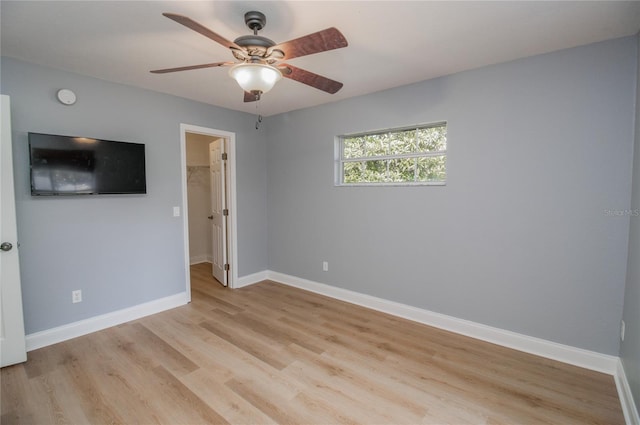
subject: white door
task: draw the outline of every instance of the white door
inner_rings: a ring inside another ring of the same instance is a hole
[[[14,190],[11,131],[10,100],[8,96],[1,94],[0,165],[1,188],[0,203],[0,362],[1,367],[26,361],[25,335],[23,317],[18,248]]]
[[[225,139],[220,138],[209,144],[209,159],[211,186],[211,208],[213,251],[212,273],[215,278],[226,287],[227,285],[227,219],[228,212],[226,204],[226,178],[225,174],[226,162]]]

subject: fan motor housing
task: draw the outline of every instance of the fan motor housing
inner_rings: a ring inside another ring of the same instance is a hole
[[[277,44],[268,38],[258,35],[258,31],[264,28],[266,24],[266,18],[263,13],[256,11],[249,11],[244,16],[246,25],[253,31],[252,35],[241,36],[235,39],[234,43],[242,48],[242,50],[232,49],[234,56],[240,60],[264,61],[272,63],[284,57],[284,53],[279,50],[270,50]]]
[[[267,49],[274,46],[275,42],[265,37],[258,35],[258,31],[262,30],[266,24],[266,17],[263,13],[256,11],[250,11],[244,14],[245,24],[254,32],[253,35],[249,35],[241,36],[235,39],[233,43],[245,48],[262,48]]]
[[[269,48],[275,46],[275,42],[265,37],[257,35],[244,35],[246,36],[241,36],[235,39],[234,43],[242,47],[258,47]]]

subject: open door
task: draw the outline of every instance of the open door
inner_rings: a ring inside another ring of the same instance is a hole
[[[0,366],[6,366],[26,361],[26,350],[20,276],[14,189],[10,109],[10,101],[8,96],[2,94],[0,112],[1,117],[0,136],[0,174],[1,179],[0,212]]]
[[[227,260],[227,220],[228,212],[226,198],[226,165],[227,155],[225,147],[225,138],[220,138],[209,144],[209,160],[211,184],[211,209],[212,213],[209,217],[212,221],[212,233],[213,249],[212,274],[219,282],[225,286],[228,284],[228,274],[229,266]]]

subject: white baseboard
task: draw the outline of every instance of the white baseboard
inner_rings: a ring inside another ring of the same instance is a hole
[[[191,256],[189,260],[190,261],[190,265],[193,265],[202,263],[207,262],[211,263],[214,261],[213,260],[212,256],[208,255],[199,255],[197,256]]]
[[[629,383],[626,376],[622,361],[618,358],[616,373],[614,376],[621,404],[625,419],[627,425],[640,425],[640,417],[637,406],[635,404]]]
[[[121,324],[126,322],[174,308],[188,303],[188,296],[186,292],[178,294],[109,313],[65,325],[50,329],[30,334],[26,336],[26,345],[27,351],[30,351],[67,340]]]
[[[254,284],[268,279],[268,271],[262,271],[256,273],[244,276],[238,278],[233,287],[235,289]]]
[[[267,278],[274,281],[327,296],[428,325],[517,350],[615,376],[619,357],[612,356],[557,343],[489,326],[411,306],[304,279],[272,271],[267,271]]]

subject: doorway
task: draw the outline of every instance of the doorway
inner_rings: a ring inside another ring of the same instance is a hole
[[[181,124],[181,155],[183,199],[184,246],[186,277],[186,289],[189,299],[191,298],[190,265],[205,262],[212,263],[211,273],[221,284],[233,288],[237,280],[236,207],[235,150],[235,133],[185,124]]]

